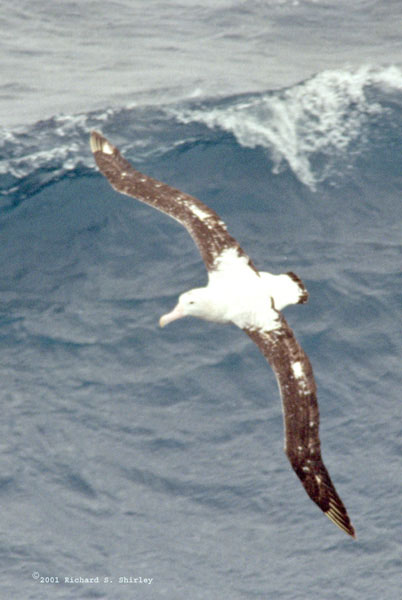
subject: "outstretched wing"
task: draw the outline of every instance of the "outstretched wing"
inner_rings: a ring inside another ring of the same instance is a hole
[[[228,232],[225,224],[214,211],[196,198],[182,192],[137,171],[105,137],[94,131],[91,135],[90,140],[91,148],[96,162],[100,170],[109,181],[113,188],[120,192],[133,197],[158,209],[181,223],[188,231],[194,240],[200,252],[208,271],[212,271],[216,268],[222,251],[232,248],[236,249],[239,257],[244,255],[248,260],[249,266],[257,272],[257,270],[236,241]]]
[[[272,367],[276,376],[283,404],[285,435],[285,451],[294,470],[301,481],[308,495],[334,523],[354,538],[355,532],[348,515],[346,509],[337,493],[321,457],[319,433],[319,412],[316,394],[316,386],[310,362],[307,356],[298,343],[291,329],[282,315],[280,315],[281,326],[277,329],[268,332],[249,329],[244,330],[257,345]]]

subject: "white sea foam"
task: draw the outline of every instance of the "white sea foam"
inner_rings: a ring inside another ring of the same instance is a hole
[[[279,92],[271,92],[246,99],[241,99],[228,105],[222,105],[209,108],[202,106],[182,109],[176,112],[176,118],[185,123],[196,121],[206,124],[210,128],[218,127],[234,134],[239,143],[246,147],[260,147],[269,149],[273,158],[275,171],[280,171],[285,160],[293,171],[303,183],[312,188],[327,175],[328,166],[319,168],[313,166],[312,159],[314,154],[321,153],[328,155],[345,151],[353,141],[359,137],[366,122],[371,115],[381,112],[381,106],[368,96],[368,89],[372,86],[384,86],[395,89],[402,89],[402,72],[396,67],[381,69],[362,67],[356,70],[336,70],[323,72],[300,84]]]
[[[228,99],[206,104],[201,102],[182,105],[166,106],[150,115],[151,107],[146,108],[146,122],[142,122],[144,108],[109,108],[84,114],[56,116],[49,120],[11,130],[0,128],[0,146],[4,159],[0,164],[0,174],[21,179],[40,169],[56,177],[81,165],[90,168],[94,166],[93,159],[88,149],[88,136],[91,129],[104,129],[111,125],[117,129],[124,123],[124,138],[112,140],[124,151],[135,149],[136,157],[164,153],[191,140],[181,133],[178,140],[175,132],[161,138],[159,120],[174,117],[184,124],[197,122],[232,133],[244,147],[261,147],[269,151],[274,164],[274,172],[280,172],[287,164],[303,183],[313,189],[317,183],[324,180],[331,171],[333,160],[349,151],[352,143],[363,138],[364,128],[373,116],[380,114],[383,109],[370,90],[393,91],[402,89],[402,73],[399,68],[391,66],[380,70],[366,67],[355,70],[326,71],[288,89]]]

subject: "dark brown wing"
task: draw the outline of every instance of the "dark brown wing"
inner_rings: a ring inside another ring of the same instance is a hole
[[[246,256],[236,240],[227,231],[226,226],[216,213],[199,200],[137,171],[105,137],[94,131],[91,135],[90,140],[91,148],[96,162],[100,170],[110,183],[117,191],[135,198],[154,207],[180,222],[189,232],[199,249],[208,271],[215,269],[221,253],[226,249],[235,248],[240,256]],[[249,258],[247,257],[250,267],[257,271]]]
[[[280,315],[281,325],[279,329],[267,332],[245,329],[250,338],[255,342],[274,370],[278,383],[283,405],[285,433],[285,451],[294,470],[301,481],[308,495],[334,523],[354,538],[355,532],[348,515],[346,509],[336,491],[321,457],[319,433],[319,412],[316,394],[316,386],[310,362],[307,356],[298,343],[291,329],[284,318]]]

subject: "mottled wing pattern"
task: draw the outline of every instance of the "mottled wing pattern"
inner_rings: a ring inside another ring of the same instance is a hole
[[[354,538],[355,532],[348,515],[346,509],[336,491],[321,457],[319,433],[319,412],[316,394],[316,386],[310,362],[307,356],[298,343],[291,329],[281,314],[280,317],[281,325],[278,329],[266,332],[249,329],[244,329],[250,338],[255,342],[274,370],[278,383],[283,405],[285,433],[285,451],[294,470],[301,481],[308,495],[334,523]]]
[[[199,200],[193,197],[154,179],[136,170],[106,138],[97,132],[92,132],[90,140],[92,152],[99,169],[117,191],[135,198],[163,212],[180,222],[188,231],[194,240],[206,265],[207,271],[212,271],[216,267],[218,258],[222,251],[231,248],[236,248],[239,256],[246,256],[236,240],[227,231],[226,226],[215,212]],[[257,271],[248,257],[250,267]]]

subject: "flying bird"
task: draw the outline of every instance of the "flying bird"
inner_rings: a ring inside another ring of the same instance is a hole
[[[309,359],[297,341],[281,310],[288,305],[307,302],[308,293],[301,279],[292,272],[276,275],[259,271],[237,242],[228,232],[225,224],[214,211],[199,200],[137,171],[105,137],[94,131],[89,139],[97,166],[115,190],[139,200],[165,213],[179,222],[188,230],[200,252],[208,272],[208,285],[181,294],[175,308],[160,318],[161,327],[188,315],[219,323],[233,323],[245,332],[257,346],[270,364],[276,376],[283,406],[285,437],[285,453],[308,495],[333,522],[350,536],[355,537],[355,532],[344,505],[336,491],[321,456],[319,432],[319,413],[314,376]]]

